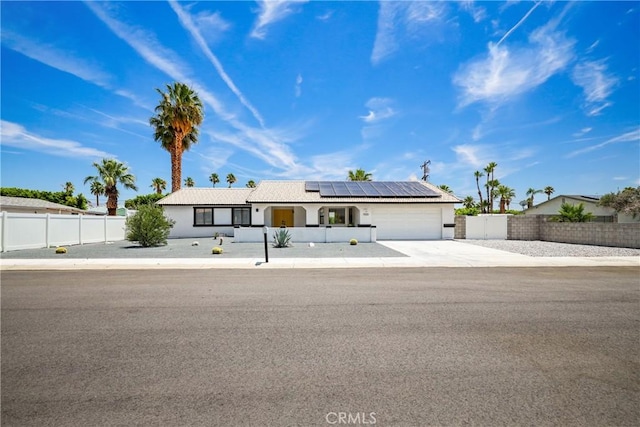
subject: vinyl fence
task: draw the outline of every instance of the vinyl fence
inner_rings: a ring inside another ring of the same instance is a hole
[[[0,252],[27,249],[42,248],[65,245],[72,245],[125,240],[125,217],[94,216],[82,215],[35,214],[0,212]]]

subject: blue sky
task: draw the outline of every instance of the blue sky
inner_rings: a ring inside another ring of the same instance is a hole
[[[640,4],[636,2],[328,2],[211,2],[1,2],[1,185],[59,191],[67,180],[92,200],[82,178],[94,173],[91,163],[107,156],[128,163],[143,195],[151,192],[151,179],[161,177],[170,183],[170,156],[154,142],[148,121],[160,98],[155,89],[178,80],[196,89],[206,108],[199,141],[183,158],[183,179],[191,176],[199,187],[211,186],[208,175],[234,173],[241,187],[250,179],[345,179],[349,169],[364,168],[378,180],[419,179],[423,161],[431,160],[430,182],[449,185],[459,197],[476,194],[473,172],[497,161],[496,178],[517,191],[517,201],[524,199],[527,188],[553,186],[558,194],[601,194],[640,184]],[[121,201],[137,193],[121,190]]]

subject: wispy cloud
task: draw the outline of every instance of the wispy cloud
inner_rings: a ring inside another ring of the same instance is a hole
[[[371,62],[376,65],[396,52],[400,46],[400,40],[403,35],[409,38],[418,38],[423,30],[434,23],[442,21],[446,14],[446,6],[442,3],[417,1],[411,2],[395,2],[381,1],[379,10],[377,26],[377,31],[371,56]]]
[[[614,76],[607,73],[607,66],[604,60],[598,61],[586,61],[578,64],[574,67],[572,75],[573,82],[577,85],[583,88],[585,99],[584,108],[588,116],[594,116],[599,114],[603,109],[613,105],[607,99],[612,92],[614,88],[618,83],[618,79]]]
[[[518,27],[522,25],[535,9],[539,6],[541,2],[536,2],[532,8],[510,29],[509,29],[497,43],[496,45],[498,46],[512,34]]]
[[[505,45],[489,44],[487,55],[464,65],[454,76],[453,82],[462,89],[459,106],[463,107],[476,102],[482,101],[497,104],[503,103],[513,97],[528,91],[546,82],[550,77],[564,69],[570,62],[574,56],[573,49],[574,41],[566,38],[563,33],[556,31],[554,22],[539,28],[532,33],[529,38],[529,46],[518,48],[510,48]]]
[[[0,138],[3,146],[9,146],[64,157],[97,159],[107,157],[116,157],[106,152],[90,147],[85,146],[78,142],[72,140],[48,138],[31,132],[21,125],[13,122],[2,120],[0,123]]]
[[[301,74],[298,74],[296,78],[295,89],[295,97],[298,98],[302,95],[302,88],[303,78]]]
[[[259,15],[250,36],[254,38],[263,39],[267,36],[267,27],[275,23],[284,19],[290,15],[299,11],[298,5],[305,3],[309,0],[282,1],[280,0],[263,0],[258,1],[259,7]]]
[[[566,157],[570,158],[596,150],[597,150],[611,144],[623,142],[640,142],[640,128],[625,133],[608,139],[601,143],[589,146],[569,153]]]
[[[480,168],[486,166],[491,160],[491,154],[487,152],[488,147],[483,145],[462,144],[452,147],[452,149],[456,154],[458,161],[471,166],[474,168]]]
[[[368,124],[373,124],[392,117],[398,113],[390,106],[393,104],[393,100],[386,98],[375,97],[370,99],[369,99],[365,105],[369,111],[367,115],[358,117]]]
[[[577,138],[581,137],[590,132],[593,129],[590,127],[586,127],[581,129],[577,132],[572,135],[573,136]]]
[[[487,18],[487,13],[485,8],[481,6],[476,5],[475,1],[471,0],[465,0],[460,2],[460,7],[471,15],[476,23],[480,23]]]
[[[233,81],[224,69],[221,63],[208,46],[200,30],[191,15],[174,0],[170,0],[169,3],[171,7],[177,15],[181,24],[191,35],[207,58],[212,64],[221,78],[229,88],[236,96],[243,105],[251,112],[254,117],[260,124],[264,128],[264,119],[258,111],[237,87]]]

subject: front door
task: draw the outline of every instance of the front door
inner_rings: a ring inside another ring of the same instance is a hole
[[[280,226],[293,227],[294,225],[294,213],[293,209],[273,209],[272,226],[275,227],[282,227]]]

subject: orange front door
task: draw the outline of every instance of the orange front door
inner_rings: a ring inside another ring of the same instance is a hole
[[[294,213],[293,209],[273,209],[272,224],[273,227],[282,227],[280,226],[293,227],[294,225]]]

